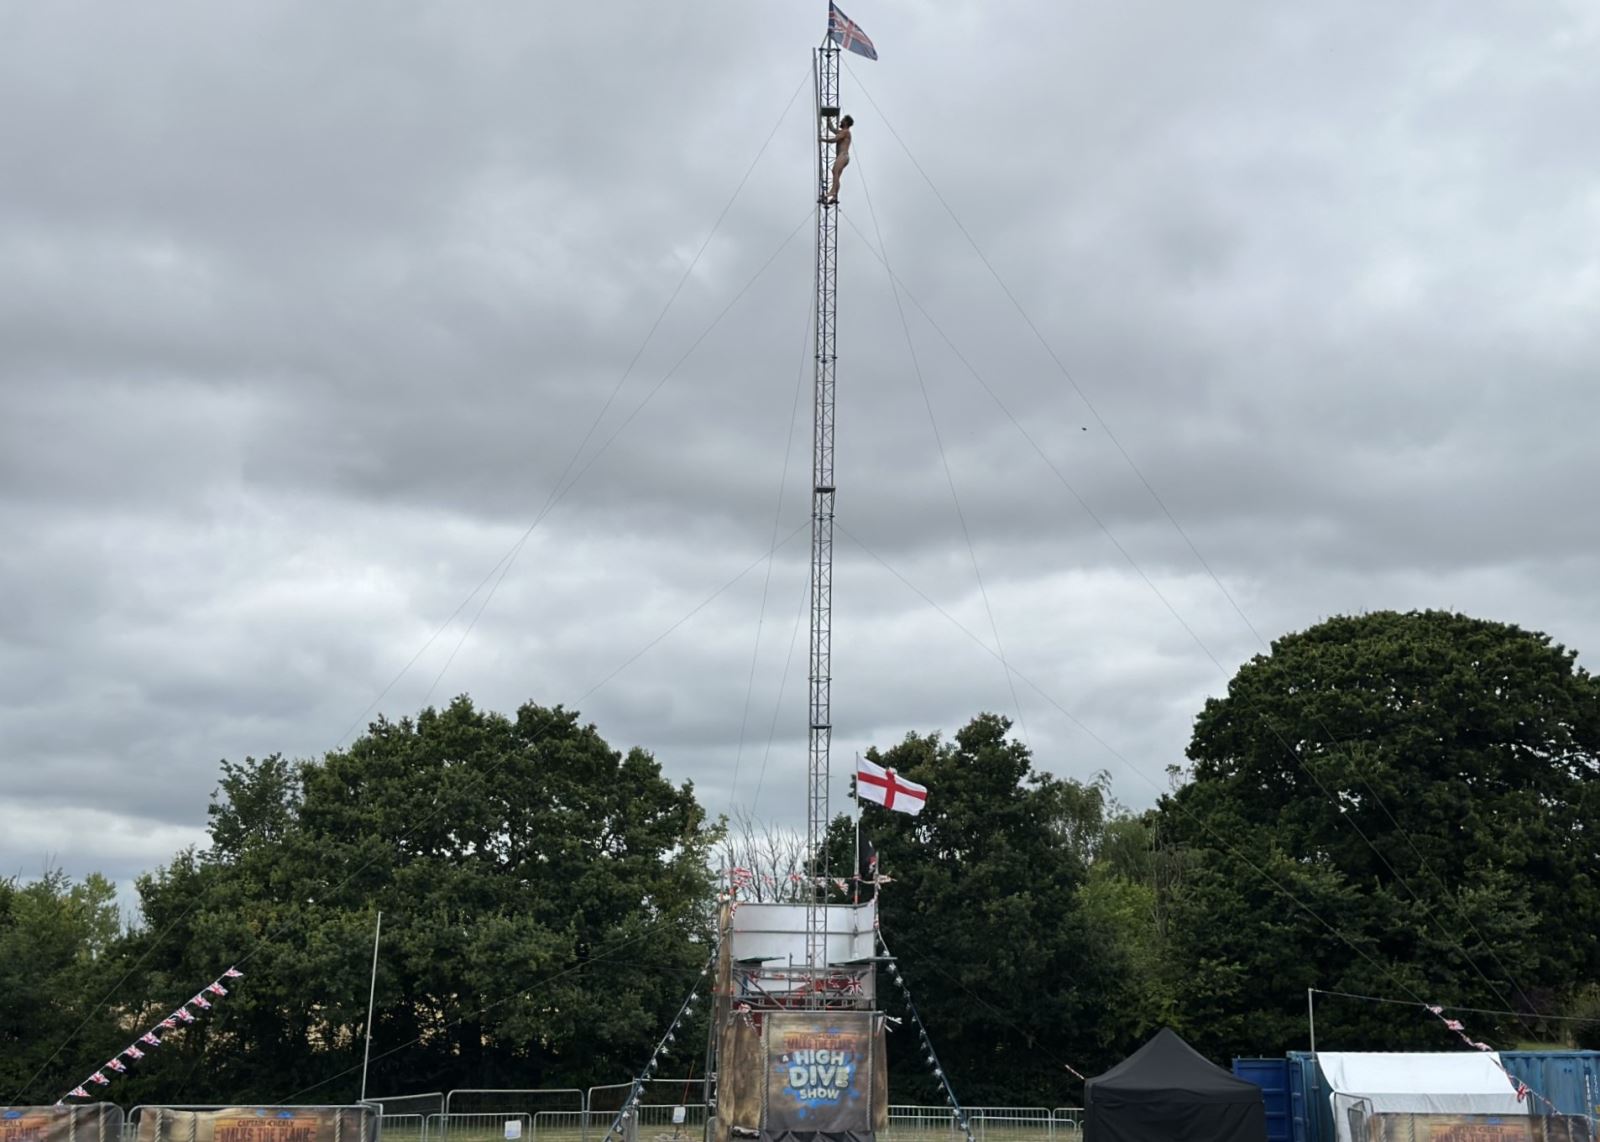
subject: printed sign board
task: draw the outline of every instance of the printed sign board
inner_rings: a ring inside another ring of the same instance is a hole
[[[219,1112],[212,1120],[212,1142],[317,1142],[321,1120],[317,1114],[298,1114],[286,1111],[260,1113],[251,1111]]]
[[[0,1116],[0,1142],[54,1142],[53,1127],[58,1119],[43,1108],[7,1108]]]
[[[767,1021],[767,1083],[766,1134],[775,1135],[792,1132],[865,1133],[871,1130],[872,1053],[873,1029],[869,1012],[818,1012],[770,1014]]]
[[[0,1107],[0,1142],[111,1142],[120,1136],[122,1111],[114,1105],[103,1102],[70,1106]]]
[[[1588,1123],[1582,1116],[1540,1115],[1470,1115],[1380,1113],[1365,1116],[1365,1130],[1354,1134],[1371,1142],[1584,1142],[1589,1136]],[[1362,1116],[1356,1115],[1352,1120],[1353,1125]]]
[[[259,1107],[255,1108],[226,1108],[213,1111],[186,1111],[163,1107],[145,1107],[138,1117],[138,1142],[364,1142],[376,1136],[376,1115],[368,1108]]]

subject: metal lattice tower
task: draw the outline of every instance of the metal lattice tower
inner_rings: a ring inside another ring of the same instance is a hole
[[[808,850],[812,864],[807,893],[807,965],[816,975],[826,970],[826,909],[824,902],[822,854],[828,820],[831,731],[831,668],[834,499],[837,228],[838,207],[826,203],[835,145],[825,139],[836,130],[839,113],[839,48],[827,39],[815,52],[814,67],[818,141],[815,267],[816,306],[814,396],[811,610],[809,685]]]

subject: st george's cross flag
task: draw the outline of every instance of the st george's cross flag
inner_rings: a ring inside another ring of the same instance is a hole
[[[872,60],[877,60],[878,56],[872,41],[861,29],[830,1],[828,33],[833,41],[843,48]]]
[[[886,808],[916,816],[926,804],[927,788],[900,777],[895,771],[862,759],[857,762],[856,784],[858,798],[882,805]]]

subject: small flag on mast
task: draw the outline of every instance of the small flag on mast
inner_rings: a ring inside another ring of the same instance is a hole
[[[872,899],[877,891],[878,859],[876,848],[869,838],[863,836],[858,840],[859,856],[857,872],[859,896],[863,899]]]
[[[830,0],[829,9],[829,37],[841,47],[872,60],[877,60],[878,56],[871,39]]]

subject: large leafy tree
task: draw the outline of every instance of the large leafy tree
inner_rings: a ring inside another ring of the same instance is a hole
[[[76,1027],[75,1043],[97,1063],[121,1047],[114,1014],[94,1007],[107,986],[107,958],[119,934],[120,920],[113,883],[94,873],[76,882],[58,868],[31,882],[13,878],[0,880],[0,1103],[54,1102],[67,1088],[52,1085],[54,1054],[66,1035]]]
[[[182,855],[139,885],[147,926],[128,954],[147,963],[148,1015],[158,1016],[231,961],[244,959],[245,978],[215,1013],[148,1057],[124,1097],[203,1101],[213,1097],[345,1099],[357,1090],[375,919],[383,911],[370,1092],[584,1084],[631,1072],[695,978],[707,953],[708,851],[715,838],[688,784],[675,788],[642,749],[619,753],[571,711],[526,705],[513,718],[485,712],[461,697],[447,707],[396,722],[381,720],[349,748],[312,764],[275,757],[227,765],[211,811],[211,848]]]
[[[1008,721],[985,713],[948,738],[913,733],[890,749],[869,751],[868,758],[930,788],[927,808],[913,817],[868,806],[863,830],[877,846],[882,872],[893,879],[881,894],[881,926],[959,1096],[971,1104],[1073,1104],[1081,1092],[1064,1064],[1094,1069],[1127,1044],[1115,1014],[1127,967],[1112,949],[1118,927],[1102,913],[1089,924],[1080,897],[1103,830],[1106,805],[1100,790],[1035,771],[1028,747],[1008,735]],[[897,1102],[940,1099],[908,1020],[890,1035],[891,1090]],[[849,822],[836,821],[830,839],[833,869],[849,866]],[[879,973],[887,1011],[903,1016],[894,985]]]
[[[1193,778],[1160,806],[1161,833],[1193,857],[1182,885],[1172,893],[1171,962],[1179,1022],[1196,1043],[1220,1056],[1231,1050],[1269,1052],[1305,1045],[1307,987],[1519,1012],[1515,1017],[1470,1016],[1481,1036],[1504,1043],[1552,1036],[1533,1013],[1558,1009],[1600,973],[1600,685],[1547,635],[1443,612],[1381,613],[1335,618],[1282,640],[1240,669],[1224,697],[1207,701],[1189,747]],[[1419,1009],[1328,998],[1318,1006],[1318,1045],[1450,1047],[1449,1037]]]

